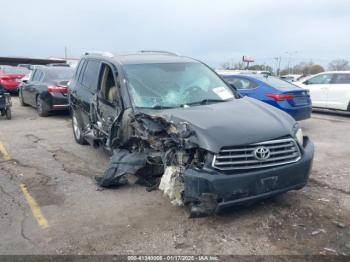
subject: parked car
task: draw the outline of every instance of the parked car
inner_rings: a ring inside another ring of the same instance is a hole
[[[74,70],[68,67],[58,67],[36,66],[30,76],[29,80],[23,80],[19,92],[19,99],[22,106],[30,105],[36,108],[39,115],[43,117],[48,116],[51,111],[60,110],[68,110],[69,108],[67,95],[68,91],[67,83],[71,78],[74,72]]]
[[[290,115],[296,120],[304,120],[310,118],[312,109],[309,93],[307,90],[294,85],[288,82],[272,76],[257,75],[239,74],[224,74],[219,71],[219,74],[230,84],[236,87],[241,95],[251,97],[257,99],[273,106],[288,113]]]
[[[324,72],[304,79],[300,82],[295,82],[295,84],[301,87],[308,89],[310,92],[313,107],[318,108],[333,109],[337,110],[350,111],[350,71],[330,71],[328,72]]]
[[[29,71],[27,68],[20,67],[6,66],[0,66],[0,86],[2,86],[7,92],[14,93],[18,92],[18,90],[19,80],[26,75]]]
[[[304,136],[297,122],[286,113],[258,100],[247,97],[242,97],[210,68],[197,60],[164,52],[145,51],[131,54],[115,55],[108,53],[87,53],[81,58],[70,84],[69,99],[71,108],[73,133],[77,143],[105,147],[113,152],[110,163],[105,172],[104,176],[96,178],[98,185],[106,187],[124,185],[126,175],[137,175],[151,190],[158,186],[168,196],[175,205],[189,205],[192,216],[208,215],[224,207],[254,201],[304,187],[307,182],[311,168],[314,151],[312,142]],[[284,97],[279,92],[276,96]]]
[[[258,74],[271,76],[273,74],[270,71],[256,70],[243,69],[239,70],[240,69],[226,69],[224,70],[217,70],[221,73],[226,75],[233,74]]]
[[[303,75],[297,74],[289,74],[281,76],[280,77],[281,79],[289,82],[293,82],[298,81],[301,77],[302,79]]]

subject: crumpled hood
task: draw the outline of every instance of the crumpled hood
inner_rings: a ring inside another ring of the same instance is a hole
[[[216,153],[224,146],[230,146],[250,144],[278,138],[288,135],[292,135],[294,123],[296,123],[294,119],[284,112],[278,109],[257,100],[245,97],[241,99],[236,99],[231,101],[200,106],[195,106],[187,108],[179,108],[163,110],[140,110],[146,114],[160,116],[175,123],[185,122],[189,123],[190,128],[196,132],[199,146],[204,149]]]

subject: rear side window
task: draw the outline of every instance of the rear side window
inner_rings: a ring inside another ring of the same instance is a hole
[[[335,77],[334,83],[337,84],[350,84],[350,74],[336,74]]]
[[[253,89],[257,87],[258,85],[258,84],[251,80],[243,78],[237,78],[229,77],[225,77],[225,80],[230,84],[231,84],[238,89]]]
[[[323,75],[319,75],[309,79],[303,83],[307,82],[305,83],[309,84],[329,84],[332,80],[333,75],[331,74],[321,74]]]
[[[87,60],[87,62],[84,70],[83,73],[81,82],[83,86],[90,90],[94,92],[96,92],[97,88],[97,83],[99,74],[100,62],[97,60]]]

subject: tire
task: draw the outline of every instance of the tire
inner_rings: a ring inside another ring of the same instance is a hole
[[[82,134],[82,129],[80,124],[76,116],[74,109],[71,109],[72,120],[72,124],[73,134],[76,142],[81,145],[87,145],[88,143],[84,138]]]
[[[43,108],[43,100],[39,97],[41,96],[37,96],[36,103],[36,108],[39,116],[42,117],[47,117],[49,114],[49,112]]]
[[[5,112],[6,116],[7,121],[8,120],[11,120],[12,116],[10,107],[9,109],[8,107]]]
[[[22,92],[20,90],[18,95],[19,97],[19,101],[21,106],[28,106],[24,101]]]

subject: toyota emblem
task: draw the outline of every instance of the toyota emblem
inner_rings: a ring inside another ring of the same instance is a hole
[[[264,146],[260,147],[259,147],[254,150],[254,157],[258,160],[263,161],[269,159],[271,151],[270,153],[270,150],[266,147],[262,147]]]

